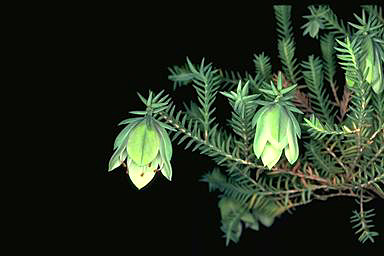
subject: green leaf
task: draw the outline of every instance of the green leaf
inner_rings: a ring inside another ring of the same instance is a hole
[[[147,111],[131,111],[128,113],[139,115],[146,115],[147,113]]]
[[[143,120],[143,117],[138,117],[136,118],[129,118],[122,121],[118,124],[118,126],[131,123],[134,122]]]
[[[264,55],[264,52],[262,52],[262,53],[258,55],[254,55],[254,59],[253,61],[255,65],[256,73],[260,75],[262,80],[262,81],[266,82],[271,80],[272,78],[272,67],[271,65],[269,56]]]
[[[281,90],[280,93],[282,94],[286,94],[290,92],[296,88],[297,87],[296,83],[295,85],[290,86]]]
[[[266,94],[275,96],[276,95],[273,90],[269,90],[261,88],[259,88],[259,91],[264,92]]]
[[[147,105],[147,101],[138,91],[137,93],[141,101],[146,105]]]
[[[168,125],[165,123],[159,121],[157,122],[158,124],[159,125],[164,128],[172,131],[178,131],[176,129],[169,125]]]

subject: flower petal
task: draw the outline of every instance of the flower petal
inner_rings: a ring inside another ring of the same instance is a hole
[[[281,156],[282,152],[282,150],[281,149],[277,149],[274,147],[269,143],[267,143],[267,144],[265,147],[261,157],[262,159],[263,164],[269,168],[270,169],[278,162]]]
[[[148,171],[148,167],[146,166],[139,166],[134,163],[134,161],[131,161],[128,167],[128,173],[131,180],[134,185],[139,189],[140,189],[147,185],[153,178],[155,174],[156,173],[152,171]]]

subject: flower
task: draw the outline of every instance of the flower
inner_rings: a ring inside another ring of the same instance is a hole
[[[153,178],[156,172],[160,170],[163,175],[170,181],[172,177],[172,168],[170,162],[172,155],[172,147],[170,139],[167,133],[163,127],[167,127],[165,125],[154,119],[150,116],[144,116],[146,117],[132,119],[116,138],[114,148],[116,149],[109,162],[109,172],[121,165],[126,159],[127,163],[127,172],[131,180],[136,187],[140,189],[147,185]]]
[[[253,147],[255,155],[259,158],[261,157],[263,164],[270,169],[278,162],[284,148],[285,156],[292,165],[297,160],[299,153],[297,138],[296,136],[301,137],[301,132],[300,127],[292,113],[284,106],[278,103],[274,103],[262,107],[255,115],[257,125]]]

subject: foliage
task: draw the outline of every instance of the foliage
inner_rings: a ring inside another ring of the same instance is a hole
[[[360,209],[353,211],[351,222],[361,242],[369,241],[374,242],[379,233],[375,230],[373,209],[365,210],[365,203],[372,199],[384,200],[384,98],[382,89],[383,69],[373,69],[384,64],[384,21],[381,7],[364,5],[361,15],[353,14],[357,23],[345,22],[338,18],[329,6],[308,6],[309,14],[303,17],[308,21],[302,26],[303,34],[319,40],[321,56],[311,55],[302,60],[297,59],[291,14],[291,6],[274,6],[278,39],[278,56],[282,67],[272,67],[270,57],[263,52],[254,55],[254,70],[243,74],[221,69],[203,60],[198,64],[193,64],[187,57],[186,64],[169,68],[174,91],[181,86],[191,86],[196,91],[197,100],[184,105],[185,109],[177,111],[168,94],[150,92],[147,100],[139,94],[146,107],[146,111],[131,111],[131,114],[152,115],[159,125],[173,132],[172,139],[178,145],[185,143],[184,149],[198,150],[213,159],[217,166],[202,177],[202,181],[207,182],[210,191],[216,190],[221,193],[219,203],[223,230],[227,246],[230,241],[237,243],[244,228],[259,230],[259,223],[269,227],[276,217],[297,207],[318,200],[324,200],[337,196],[354,197]],[[271,152],[281,145],[289,145],[280,128],[284,116],[289,118],[294,129],[291,133],[296,135],[303,146],[297,161],[288,162],[285,158],[278,159],[272,168],[265,167],[252,149],[257,126],[271,128],[270,145]],[[216,120],[214,103],[218,95],[226,98],[231,108],[231,116],[226,127],[222,127]],[[345,76],[345,81],[337,81],[335,77],[339,69]],[[119,148],[124,135],[119,135],[116,139],[115,148]],[[122,124],[136,123],[141,118],[124,120]],[[275,119],[278,129],[264,122]],[[280,115],[271,105],[282,111],[289,110]],[[269,110],[274,113],[262,116]]]

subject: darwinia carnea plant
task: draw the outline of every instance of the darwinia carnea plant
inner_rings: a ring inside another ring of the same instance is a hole
[[[254,55],[255,71],[243,75],[230,71],[224,71],[202,61],[199,65],[192,64],[187,57],[186,65],[171,67],[169,78],[173,83],[173,91],[180,86],[192,85],[197,94],[197,102],[177,111],[169,96],[150,91],[147,99],[138,94],[145,106],[145,110],[129,112],[141,116],[122,121],[120,125],[126,125],[117,137],[114,144],[115,151],[109,162],[109,172],[122,165],[135,186],[140,189],[147,185],[159,171],[170,181],[172,177],[171,157],[172,147],[168,132],[173,131],[172,141],[185,142],[185,149],[197,150],[213,158],[217,165],[213,170],[205,174],[202,180],[208,183],[210,190],[219,190],[222,194],[218,204],[221,214],[222,230],[225,234],[227,245],[230,241],[237,242],[244,228],[259,229],[259,225],[270,226],[276,217],[298,206],[336,196],[355,197],[357,205],[350,219],[361,243],[379,236],[371,220],[375,209],[367,209],[365,203],[373,199],[384,200],[384,70],[384,21],[381,6],[362,6],[361,16],[354,14],[355,19],[347,23],[339,19],[328,6],[310,6],[308,15],[304,16],[307,22],[302,26],[303,34],[320,40],[321,56],[311,55],[300,61],[295,56],[296,49],[292,30],[290,6],[273,6],[277,22],[278,46],[278,56],[282,65],[273,68],[280,71],[273,75],[269,56],[263,53]],[[215,99],[219,92],[221,97],[226,97],[232,109],[228,127],[221,127],[215,120]],[[345,73],[345,80],[337,82],[335,76],[338,67]],[[299,144],[305,151],[299,153]]]

